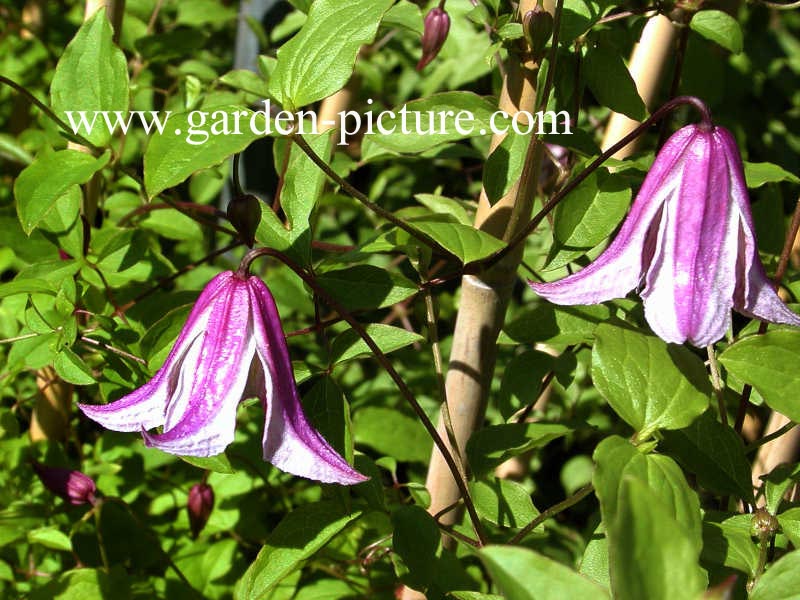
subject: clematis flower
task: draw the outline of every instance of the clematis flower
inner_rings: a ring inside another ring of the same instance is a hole
[[[669,139],[657,156],[616,238],[597,259],[581,271],[556,282],[529,284],[539,295],[559,305],[594,304],[624,296],[632,289],[641,286],[646,320],[656,334],[667,342],[691,344],[702,347],[721,339],[731,325],[731,308],[747,316],[774,323],[800,325],[800,316],[792,312],[779,298],[760,261],[740,156],[732,135],[725,128],[700,125],[683,127]]]
[[[121,399],[106,405],[78,405],[86,415],[108,429],[119,431],[141,431],[147,445],[176,455],[206,457],[221,453],[233,441],[238,403],[244,398],[259,397],[266,415],[263,437],[263,458],[277,467],[292,474],[321,481],[354,484],[367,479],[349,465],[308,422],[301,407],[286,343],[274,301],[265,284],[258,277],[228,272],[217,275],[203,290],[165,363],[149,382]],[[162,427],[162,433],[151,433],[146,430]]]

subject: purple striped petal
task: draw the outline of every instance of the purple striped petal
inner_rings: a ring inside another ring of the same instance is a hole
[[[261,280],[251,276],[247,281],[252,307],[252,321],[261,373],[257,376],[265,381],[260,395],[266,415],[263,442],[264,458],[280,469],[292,474],[324,482],[334,482],[347,485],[356,484],[369,479],[353,469],[308,422],[303,412],[293,375],[291,363],[276,306],[270,292]]]
[[[736,279],[737,283],[733,299],[735,309],[744,315],[770,322],[800,326],[800,317],[785,305],[776,292],[772,281],[767,277],[758,254],[754,225],[751,212],[749,199],[743,173],[743,166],[737,146],[731,134],[726,129],[718,127],[715,133],[718,142],[724,152],[729,165],[731,198],[740,218],[740,226],[738,231],[739,259],[737,265]]]
[[[593,304],[624,296],[639,284],[643,269],[644,251],[650,229],[663,204],[673,193],[680,181],[674,174],[684,159],[684,152],[695,136],[695,127],[689,126],[677,131],[665,145],[649,172],[617,236],[605,251],[589,265],[577,273],[555,282],[547,283],[529,283],[533,290],[541,296],[555,303],[564,305]]]
[[[737,251],[738,216],[728,201],[729,185],[728,168],[721,150],[713,141],[711,132],[698,132],[689,148],[678,176],[681,180],[680,187],[666,203],[660,226],[654,257],[647,274],[647,285],[641,294],[644,301],[646,319],[655,333],[667,342],[682,343],[687,340],[697,346],[704,346],[721,338],[730,326]]]
[[[219,274],[207,285],[198,298],[185,324],[165,362],[150,381],[133,392],[114,402],[104,405],[77,404],[84,414],[107,429],[126,432],[138,431],[164,425],[166,418],[166,409],[170,394],[170,383],[180,376],[182,365],[193,344],[206,329],[214,304],[215,298],[226,285],[231,272]]]
[[[206,331],[187,354],[187,360],[180,366],[180,376],[173,380],[167,408],[167,418],[162,435],[143,432],[146,444],[174,454],[205,457],[219,454],[233,441],[237,408],[247,384],[250,365],[255,354],[255,342],[249,325],[251,308],[246,282],[229,272],[225,290],[214,301]]]

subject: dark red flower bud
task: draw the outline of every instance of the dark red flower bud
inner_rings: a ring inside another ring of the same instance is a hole
[[[229,203],[227,209],[227,215],[231,224],[241,236],[243,240],[251,249],[255,242],[255,235],[261,219],[261,207],[259,199],[255,196],[251,194],[242,194],[233,197]]]
[[[81,472],[59,467],[51,467],[34,462],[33,468],[46,488],[66,501],[74,505],[80,505],[88,503],[94,505],[96,488],[95,482],[89,477]]]
[[[537,5],[532,10],[527,12],[523,18],[523,33],[530,46],[531,52],[536,60],[542,56],[546,46],[552,34],[554,23],[553,16],[544,9],[541,5]]]
[[[197,537],[205,526],[213,509],[214,503],[214,493],[212,488],[203,482],[192,486],[189,492],[187,506],[190,525],[193,537]]]
[[[421,40],[422,52],[422,56],[416,67],[419,72],[436,57],[447,38],[450,26],[450,19],[447,13],[441,7],[434,7],[426,16],[424,22],[424,32]]]

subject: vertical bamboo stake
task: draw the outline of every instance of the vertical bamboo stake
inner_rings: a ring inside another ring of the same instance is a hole
[[[780,437],[759,447],[752,469],[752,481],[755,488],[760,487],[763,483],[761,476],[769,474],[774,468],[781,464],[795,462],[800,448],[800,427],[795,427]],[[767,426],[763,434],[765,436],[772,434],[790,422],[790,419],[777,411],[772,411]],[[765,506],[765,501],[763,497],[755,503],[761,507]]]
[[[446,381],[447,402],[458,447],[455,451],[462,453],[470,436],[483,422],[496,356],[496,340],[503,322],[521,256],[521,247],[487,271],[478,275],[467,275],[462,278],[461,297],[455,328]],[[485,190],[481,192],[474,227],[507,241],[530,218],[535,189],[520,190],[517,182],[506,196],[493,205],[489,204]],[[498,108],[512,115],[522,110],[533,112],[536,98],[535,83],[538,66],[531,61],[523,64],[513,58],[507,66]],[[426,484],[431,496],[430,514],[435,514],[459,500],[460,495],[452,476],[438,450],[433,449]],[[454,524],[460,511],[452,510],[439,519],[444,524]],[[524,14],[535,7],[535,0],[527,0],[520,3],[519,13]],[[505,135],[495,134],[491,141],[490,152],[499,147]],[[443,422],[440,416],[439,430],[447,441]],[[554,5],[550,3],[546,7],[551,13]]]
[[[629,64],[629,70],[638,92],[648,109],[652,108],[666,63],[670,58],[679,29],[665,15],[657,15],[648,21],[637,44],[633,50]],[[606,150],[633,130],[640,123],[620,113],[612,113],[604,135],[602,150]],[[622,159],[634,152],[641,137],[637,138],[615,154],[613,158]]]
[[[36,371],[37,394],[32,416],[29,433],[32,442],[51,440],[66,441],[69,429],[69,416],[72,398],[73,386],[60,379],[52,367],[45,367]]]

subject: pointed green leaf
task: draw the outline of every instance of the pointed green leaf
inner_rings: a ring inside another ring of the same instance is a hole
[[[643,120],[648,113],[634,82],[619,52],[611,48],[600,46],[590,49],[587,53],[582,71],[586,76],[587,85],[601,105],[606,106],[612,110],[623,114],[635,120]]]
[[[77,132],[99,147],[108,144],[112,134],[105,122],[95,111],[119,111],[121,117],[125,117],[129,105],[127,61],[123,53],[113,42],[113,31],[103,8],[86,20],[62,54],[56,67],[50,89],[53,111],[68,124],[73,125],[65,111],[73,111],[74,125],[80,125],[77,111],[86,111],[86,118],[90,122],[96,117],[91,131],[81,130]]]
[[[423,337],[418,334],[399,328],[382,324],[371,324],[366,326],[366,331],[383,353],[389,353],[414,343],[424,341]],[[341,363],[358,357],[372,354],[372,352],[364,341],[355,330],[350,329],[339,335],[334,341],[331,348],[331,363]]]
[[[373,41],[384,13],[392,6],[394,0],[351,0],[344,2],[337,0],[316,0],[311,6],[307,19],[300,31],[278,51],[277,65],[270,81],[270,90],[274,97],[288,109],[300,108],[330,95],[342,88],[350,78],[360,47]]]
[[[800,329],[774,329],[763,335],[753,335],[742,339],[730,346],[720,355],[719,359],[726,369],[740,380],[753,386],[761,395],[770,407],[782,413],[794,421],[800,421],[800,403],[797,402],[795,392],[800,384],[800,371],[796,368],[800,361]]]
[[[494,581],[503,593],[506,600],[563,600],[569,598],[583,598],[599,600],[608,599],[609,595],[603,588],[564,565],[526,548],[507,546],[487,546],[479,551],[479,555]]]
[[[682,346],[668,345],[657,337],[642,334],[636,331],[603,323],[595,331],[596,342],[592,354],[592,378],[597,388],[617,413],[644,438],[657,429],[679,429],[687,426],[708,408],[711,386],[702,360]]]
[[[690,28],[704,37],[735,53],[743,51],[743,34],[739,23],[731,16],[721,10],[702,10],[694,15],[690,22]]]
[[[161,133],[154,133],[151,137],[144,155],[144,181],[148,197],[152,198],[164,190],[177,185],[199,170],[217,165],[234,154],[242,151],[255,140],[266,135],[268,131],[267,115],[263,109],[254,111],[237,106],[226,105],[206,108],[201,110],[170,115],[167,125]]]
[[[752,501],[753,497],[750,469],[750,464],[745,455],[745,450],[740,436],[735,433],[731,427],[724,425],[717,420],[714,411],[708,410],[685,429],[670,431],[662,431],[663,441],[660,447],[667,453],[675,457],[685,468],[696,476],[700,485],[708,490],[721,495],[735,495],[743,500]]]
[[[794,550],[781,558],[773,564],[769,568],[760,578],[750,594],[749,600],[800,600],[800,550]]]
[[[283,579],[302,566],[303,562],[312,556],[324,546],[336,535],[361,516],[361,511],[349,512],[333,501],[324,501],[315,503],[302,505],[288,514],[272,532],[253,563],[249,567],[237,586],[235,597],[239,600],[262,600],[269,598],[269,594]]]
[[[69,149],[41,154],[27,167],[21,172],[14,185],[14,193],[17,205],[17,211],[22,228],[28,236],[54,207],[55,203],[73,186],[85,183],[98,171],[108,163],[110,156],[109,151],[97,158],[83,152]]]

